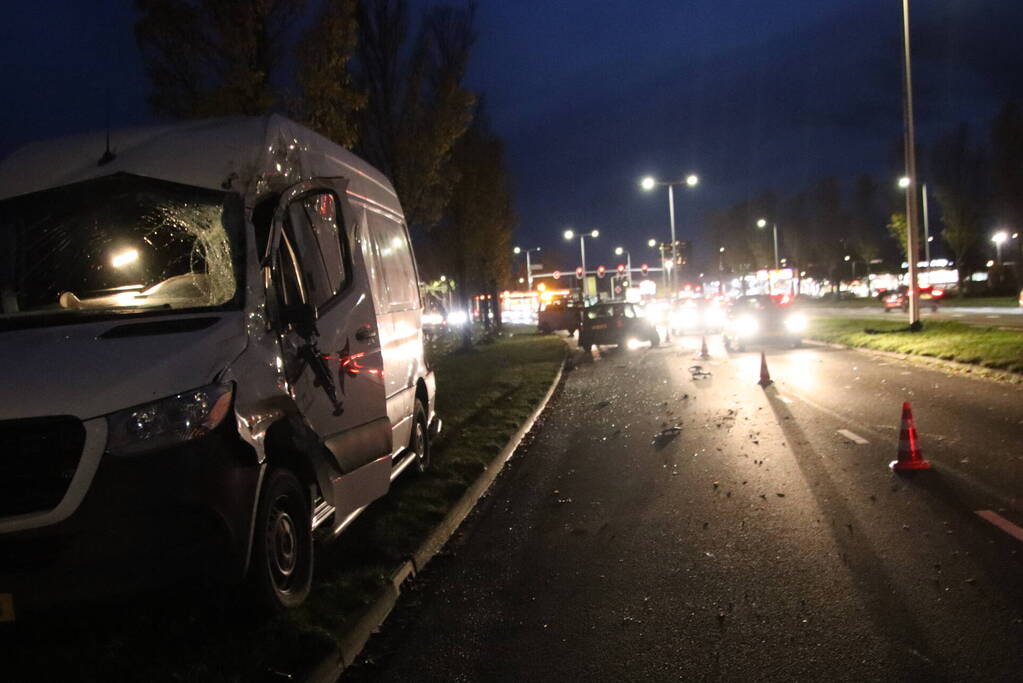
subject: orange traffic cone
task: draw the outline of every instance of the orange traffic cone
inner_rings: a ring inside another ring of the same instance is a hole
[[[903,402],[898,460],[890,462],[889,467],[895,471],[908,471],[930,469],[931,464],[923,458],[921,450],[918,445],[918,437],[914,419],[911,410],[910,402]]]
[[[766,387],[774,383],[770,376],[766,361],[765,353],[762,350],[761,355],[761,360],[760,379],[758,383],[761,387]]]
[[[709,360],[710,358],[709,352],[707,344],[705,334],[702,338],[701,350],[700,352],[699,359],[704,360]]]

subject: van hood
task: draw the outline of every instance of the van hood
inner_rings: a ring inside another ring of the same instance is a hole
[[[0,332],[0,356],[3,360],[0,385],[0,420],[55,415],[72,415],[85,420],[212,383],[221,371],[244,350],[246,342],[244,317],[241,312],[217,313],[187,316],[158,316],[15,330]]]

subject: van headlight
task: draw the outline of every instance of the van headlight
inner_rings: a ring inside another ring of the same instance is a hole
[[[120,411],[107,416],[108,434],[107,451],[114,455],[132,455],[169,446],[201,437],[216,428],[229,413],[233,394],[233,385],[229,384],[214,384]]]
[[[748,337],[755,335],[759,328],[759,323],[752,315],[743,315],[736,320],[736,330],[739,336]]]
[[[803,333],[807,328],[808,321],[805,315],[798,313],[793,313],[788,316],[785,321],[785,326],[788,331],[794,333]]]

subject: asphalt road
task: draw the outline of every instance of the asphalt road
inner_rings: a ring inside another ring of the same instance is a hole
[[[689,337],[658,349],[597,354],[571,371],[531,445],[521,451],[443,554],[417,578],[358,665],[345,674],[346,681],[783,680],[1021,680],[1023,669],[1023,541],[975,513],[984,509],[1023,527],[1023,388],[823,347],[767,351],[773,387],[758,387],[759,354],[728,354],[712,339],[712,361],[693,361],[697,341]],[[886,465],[896,454],[902,401],[911,400],[925,454],[935,469],[908,477],[892,474]],[[688,369],[698,363],[712,376],[694,380]],[[672,425],[681,428],[675,437],[654,438]]]
[[[979,326],[1023,330],[1023,308],[973,307],[945,307],[933,312],[928,308],[921,309],[921,318],[925,321],[929,319],[954,321]],[[880,305],[872,307],[844,308],[840,307],[812,307],[807,312],[817,315],[833,317],[860,318],[871,318],[893,320],[907,317],[900,310],[885,314]]]

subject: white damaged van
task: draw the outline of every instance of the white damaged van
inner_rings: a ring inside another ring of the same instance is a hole
[[[405,469],[428,466],[431,440],[441,426],[434,412],[434,377],[425,364],[417,271],[400,203],[388,178],[346,150],[281,116],[222,119],[112,132],[89,135],[29,145],[0,163],[0,596],[7,620],[26,607],[132,588],[160,575],[200,571],[229,580],[248,579],[262,601],[277,608],[298,605],[310,590],[314,539],[334,538]]]

